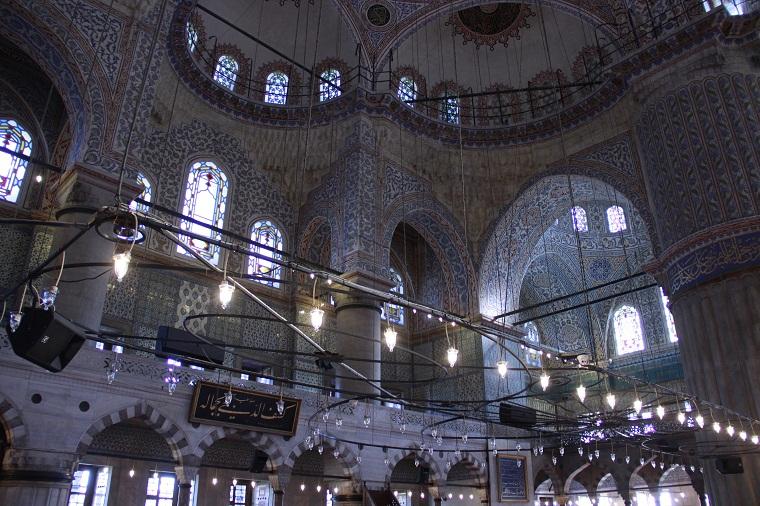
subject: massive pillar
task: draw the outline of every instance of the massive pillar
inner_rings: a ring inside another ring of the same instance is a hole
[[[755,387],[760,374],[760,73],[750,59],[752,48],[714,44],[703,45],[692,54],[649,74],[640,82],[641,112],[636,128],[660,249],[652,270],[670,297],[689,391],[703,398],[754,418],[760,417],[760,389]],[[714,450],[708,445],[701,447],[707,492],[712,504],[760,505],[760,456],[739,454],[743,444],[735,444]],[[743,461],[744,474],[722,475],[716,469],[716,458],[733,454]],[[697,436],[704,441],[711,437],[705,430]],[[716,419],[725,420],[723,413],[715,413]]]
[[[382,196],[380,180],[377,169],[376,131],[369,119],[361,117],[353,124],[353,132],[344,146],[339,169],[340,179],[346,182],[347,189],[339,195],[342,211],[341,226],[345,240],[340,246],[339,258],[345,278],[362,285],[385,291],[391,287],[387,266],[381,265],[381,246],[380,248]],[[338,388],[361,394],[379,394],[381,347],[381,300],[352,293],[352,296],[338,296],[336,314],[338,332],[346,333],[337,337],[338,353],[347,357],[346,363],[366,377],[373,380],[374,385],[353,376],[346,368],[339,367],[335,374],[349,377],[335,380]]]
[[[77,455],[68,453],[10,448],[6,453],[0,473],[0,505],[48,506],[64,506],[68,505],[68,500],[74,468],[77,464]]]
[[[63,174],[55,191],[58,210],[57,215],[61,221],[71,223],[89,223],[93,218],[95,213],[104,206],[112,206],[115,201],[114,196],[118,186],[118,176],[80,165],[76,165]],[[82,282],[67,284],[61,287],[55,303],[56,311],[73,321],[90,329],[99,330],[109,280],[109,276],[98,276],[106,267],[94,266],[78,268],[63,275],[63,279],[69,278],[86,279]],[[65,263],[69,265],[80,263],[112,263],[115,244],[103,238],[92,228],[66,249]],[[81,231],[77,228],[56,228],[51,251],[56,251]],[[141,190],[134,181],[126,178],[122,190],[128,201],[135,197]],[[46,276],[46,285],[53,285],[58,273],[54,272]],[[52,264],[60,266],[60,259]],[[109,224],[102,224],[103,229],[107,229]]]

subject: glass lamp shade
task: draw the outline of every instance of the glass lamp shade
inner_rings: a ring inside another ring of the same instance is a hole
[[[639,398],[635,398],[637,399],[633,402],[634,411],[638,414],[641,412],[642,406],[643,405],[641,400]]]
[[[450,365],[450,367],[453,367],[456,363],[458,358],[458,354],[459,352],[456,348],[452,347],[450,347],[447,351],[447,359]]]
[[[234,285],[230,283],[225,279],[219,286],[219,299],[222,309],[226,309],[230,302],[231,302],[235,287]]]
[[[608,393],[606,397],[607,404],[609,405],[610,409],[614,409],[616,404],[616,397],[613,393]]]
[[[113,255],[114,267],[114,273],[117,279],[120,283],[126,275],[128,271],[131,258],[131,254],[128,252],[124,252]]]
[[[384,334],[385,342],[390,352],[393,352],[397,342],[397,332],[390,326],[386,328]]]
[[[546,391],[549,385],[550,381],[550,376],[548,375],[544,372],[540,377],[540,384],[544,392],[545,391]]]
[[[586,394],[586,390],[585,386],[581,384],[576,388],[577,396],[582,404],[585,400]]]
[[[508,365],[506,361],[505,360],[501,360],[497,362],[497,371],[501,378],[505,378],[506,375],[508,371]]]
[[[324,316],[324,312],[321,308],[314,307],[310,312],[310,320],[311,324],[315,331],[318,331],[322,325]]]

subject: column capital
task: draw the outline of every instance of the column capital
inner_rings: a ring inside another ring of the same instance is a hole
[[[79,455],[73,453],[44,450],[37,450],[13,448],[9,448],[6,452],[0,471],[0,481],[21,481],[70,482],[79,461]]]
[[[184,465],[180,466],[176,466],[175,471],[178,481],[181,485],[185,484],[189,485],[193,479],[197,477],[199,470],[199,466],[191,466]]]
[[[108,172],[98,168],[82,164],[75,164],[61,175],[54,189],[56,208],[75,207],[90,207],[94,209],[114,204],[114,197],[119,185],[119,174]],[[144,188],[126,172],[122,185],[122,194],[125,201],[130,201],[142,192]]]

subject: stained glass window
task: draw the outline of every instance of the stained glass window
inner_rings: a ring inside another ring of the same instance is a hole
[[[221,85],[230,90],[234,90],[235,85],[239,68],[239,63],[231,56],[227,55],[223,55],[219,57],[213,77],[214,80]]]
[[[320,101],[327,101],[338,97],[342,94],[340,88],[341,80],[340,72],[336,69],[329,69],[322,72],[319,88],[320,92]]]
[[[661,301],[665,315],[668,332],[669,340],[671,343],[678,342],[678,338],[676,330],[672,313],[669,308],[669,299],[664,293],[663,289],[660,288]]]
[[[288,88],[288,76],[282,72],[273,72],[268,75],[266,82],[265,102],[275,104],[286,104]]]
[[[625,214],[623,208],[619,206],[611,206],[606,210],[609,231],[613,233],[622,231],[627,229]]]
[[[644,341],[640,317],[638,311],[634,308],[627,305],[623,305],[614,314],[613,321],[617,354],[622,355],[643,350],[644,348]]]
[[[258,282],[275,288],[279,288],[280,284],[277,280],[281,280],[282,266],[272,261],[274,259],[279,259],[280,255],[260,246],[253,245],[251,248],[252,253],[259,256],[249,256],[248,273],[250,275],[262,276],[266,279],[257,279]],[[283,250],[283,238],[279,229],[270,220],[259,220],[252,226],[251,240],[269,247],[279,250]]]
[[[579,206],[576,206],[571,209],[571,213],[573,220],[574,229],[579,232],[588,232],[588,225],[586,213],[585,209]]]
[[[145,506],[172,506],[174,502],[176,477],[173,473],[156,473],[150,475],[147,488]]]
[[[404,308],[395,304],[388,303],[384,305],[381,315],[382,319],[387,319],[392,323],[398,325],[404,325],[405,317],[404,312]],[[390,271],[392,279],[395,285],[390,291],[399,295],[404,295],[404,283],[402,277],[395,269],[391,268]]]
[[[458,124],[460,120],[460,116],[459,99],[455,97],[446,97],[442,99],[441,119],[446,122],[454,124]]]
[[[137,197],[148,202],[152,202],[153,187],[149,179],[143,174],[138,172],[136,178],[137,182],[141,184],[145,188]],[[131,210],[138,210],[142,212],[149,212],[149,207],[144,204],[139,204],[135,201],[132,201],[129,206]]]
[[[21,190],[21,186],[26,173],[28,161],[6,152],[0,152],[0,199],[10,202],[17,202]],[[3,147],[11,151],[28,156],[32,154],[32,139],[29,133],[16,121],[12,119],[0,119],[0,141]]]
[[[197,47],[198,37],[198,33],[194,26],[188,21],[186,25],[186,30],[187,42],[188,48],[191,53],[195,52]]]
[[[540,338],[538,329],[533,322],[529,322],[524,325],[524,329],[526,333],[526,340],[531,343],[538,345],[540,344]],[[525,356],[526,364],[530,367],[541,367],[541,357],[537,350],[527,347]]]
[[[403,101],[407,103],[410,107],[414,107],[414,103],[408,101],[412,101],[416,100],[418,88],[416,82],[410,77],[405,76],[400,78],[399,82],[398,91],[398,97]]]
[[[708,12],[715,8],[721,7],[721,5],[725,7],[729,15],[740,15],[744,13],[744,6],[740,4],[743,3],[742,0],[704,0],[703,3],[705,11]]]
[[[230,506],[247,506],[246,497],[247,489],[247,485],[240,483],[242,484],[234,484],[230,486],[230,490],[229,503]]]
[[[182,229],[210,239],[220,239],[220,234],[207,228],[208,225],[222,228],[226,207],[228,192],[228,181],[224,172],[211,161],[199,161],[192,164],[189,171],[185,193],[182,214],[194,219],[197,223],[182,219],[180,225]],[[219,247],[201,239],[182,236],[183,242],[215,264],[219,262]],[[178,247],[179,252],[188,254],[183,247]]]

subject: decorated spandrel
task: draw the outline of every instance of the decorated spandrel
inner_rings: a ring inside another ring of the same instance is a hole
[[[284,407],[281,412],[278,408],[279,396],[237,388],[231,388],[227,385],[201,382],[196,386],[191,405],[189,418],[191,422],[242,428],[288,435],[292,435],[296,432],[301,401],[300,399],[283,397]],[[225,397],[231,390],[233,399],[227,404]]]

